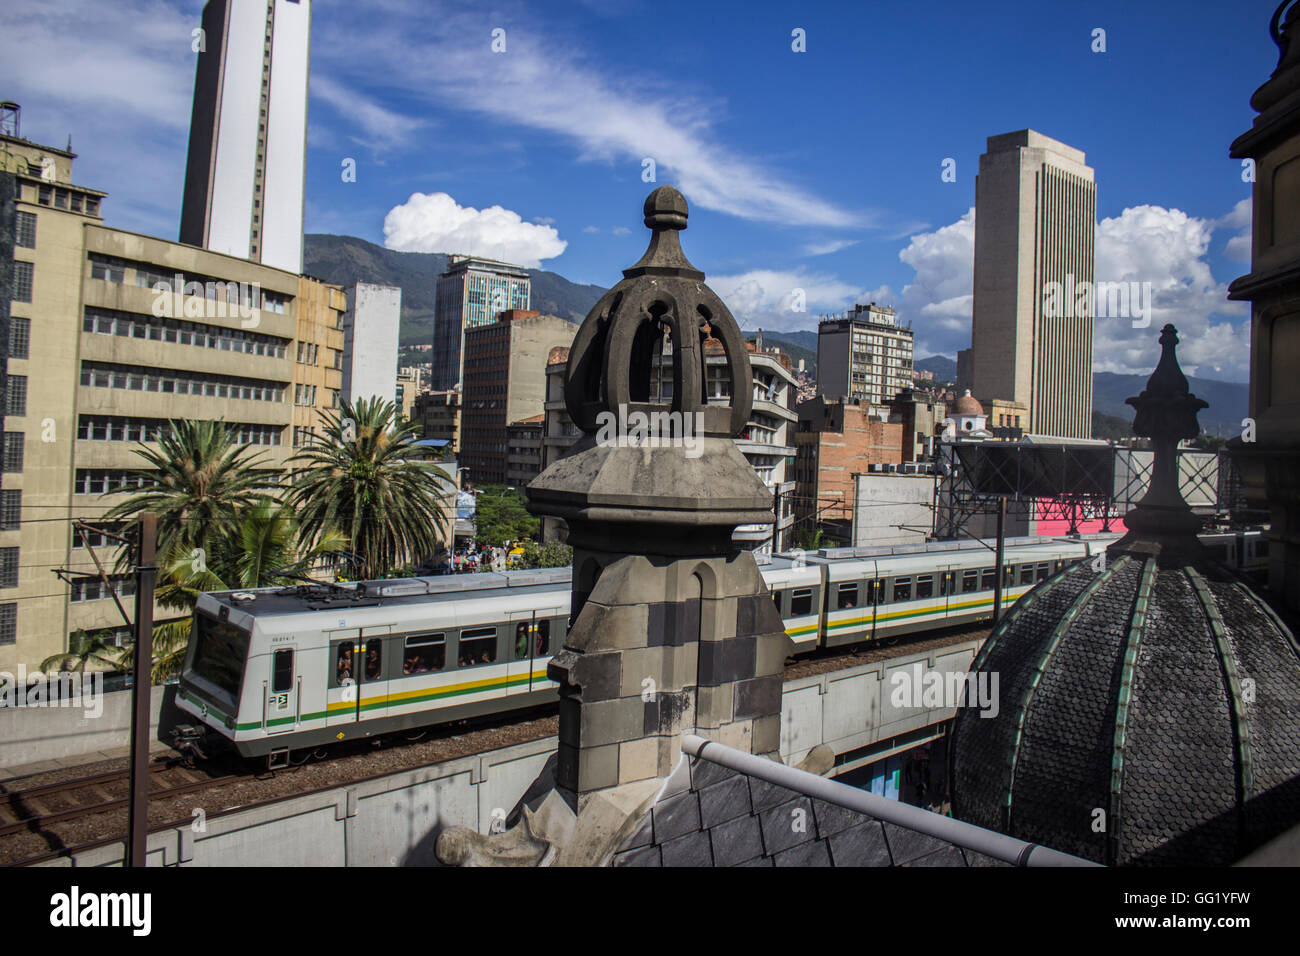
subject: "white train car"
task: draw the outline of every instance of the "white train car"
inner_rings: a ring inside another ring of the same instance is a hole
[[[557,699],[557,685],[547,678],[547,665],[565,637],[571,597],[569,568],[204,593],[199,598],[177,696],[177,704],[248,757],[266,757],[273,767],[322,745],[543,704]],[[989,618],[993,605],[994,555],[988,548],[957,541],[916,547],[821,551],[810,555],[778,556],[760,567],[797,654]],[[1009,540],[1006,549],[1003,602],[1008,607],[1037,583],[1115,539],[1075,541]],[[199,728],[183,729],[181,743],[197,739]]]

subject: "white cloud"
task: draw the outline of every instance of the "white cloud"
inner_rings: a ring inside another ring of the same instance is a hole
[[[1237,231],[1230,237],[1224,248],[1225,255],[1231,260],[1250,263],[1252,248],[1252,231],[1253,205],[1250,197],[1239,201],[1229,214],[1213,222],[1216,228],[1229,228]]]
[[[1249,333],[1246,304],[1226,301],[1226,285],[1215,281],[1206,258],[1215,228],[1238,228],[1248,221],[1249,211],[1240,204],[1219,220],[1198,219],[1178,210],[1146,205],[1125,209],[1119,216],[1102,220],[1097,227],[1095,274],[1097,281],[1151,282],[1153,307],[1149,326],[1134,329],[1131,318],[1099,318],[1094,321],[1094,366],[1095,370],[1149,374],[1159,356],[1155,341],[1163,324],[1174,323],[1180,331],[1180,362],[1189,374],[1240,381],[1248,377]],[[974,209],[960,220],[932,232],[913,236],[899,258],[917,271],[914,280],[904,288],[898,311],[900,320],[914,323],[917,355],[936,352],[950,356],[970,344],[973,271]]]
[[[631,234],[631,229],[624,226],[613,227],[612,234],[618,236],[622,236]]]
[[[537,223],[544,225],[554,225],[557,220],[553,217],[532,217],[531,221]]]
[[[833,240],[821,243],[811,243],[804,246],[802,255],[809,256],[818,256],[830,254],[839,251],[857,244],[861,240]]]
[[[739,274],[710,276],[707,283],[724,301],[742,327],[782,330],[815,329],[818,315],[842,311],[862,295],[860,287],[849,284],[832,275],[798,270],[792,271],[755,270]],[[802,290],[806,311],[795,312],[792,308],[796,290]]]
[[[404,203],[391,209],[384,219],[385,247],[401,251],[463,253],[501,260],[532,268],[540,267],[541,260],[559,256],[567,246],[553,227],[525,222],[517,213],[496,205],[481,210],[459,204],[447,193],[415,193]]]
[[[582,232],[586,234],[597,234],[600,232],[600,228],[590,225],[583,227]]]
[[[344,8],[337,11],[330,37],[313,35],[313,67],[359,86],[372,81],[371,64],[385,62],[385,82],[417,99],[446,107],[477,112],[507,123],[552,133],[575,144],[580,159],[618,164],[640,176],[643,158],[655,160],[658,182],[674,182],[694,204],[750,220],[837,227],[866,225],[866,216],[819,197],[768,166],[764,159],[726,147],[711,130],[715,121],[725,117],[724,104],[689,95],[665,76],[609,69],[606,63],[584,60],[582,49],[516,15],[507,35],[507,53],[493,56],[481,13],[451,9],[432,19],[422,5],[396,5],[381,18]],[[483,43],[466,41],[482,35]]]
[[[330,105],[346,122],[347,138],[354,143],[383,148],[399,147],[408,143],[413,133],[427,125],[427,121],[404,116],[384,107],[370,97],[354,89],[347,88],[326,76],[316,74],[311,77],[311,95]],[[317,116],[312,126],[319,127],[323,125]],[[333,128],[340,128],[336,122]]]

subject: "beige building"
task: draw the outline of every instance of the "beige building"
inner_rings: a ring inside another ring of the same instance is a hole
[[[872,405],[888,405],[900,392],[912,388],[914,344],[912,328],[898,324],[894,309],[872,303],[865,305],[858,304],[844,316],[820,321],[818,329],[818,393],[829,398],[845,398]]]
[[[1043,435],[1085,439],[1091,437],[1093,308],[1091,297],[1074,294],[1093,284],[1096,202],[1094,174],[1080,151],[1028,129],[988,138],[977,175],[972,330],[971,390],[986,401],[1003,400],[1020,403],[1029,409],[1025,431]]]
[[[552,348],[570,346],[579,327],[566,319],[517,308],[501,312],[496,322],[467,329],[464,338],[462,436],[459,461],[474,486],[507,482],[508,425],[541,414],[545,408],[546,368]]]
[[[130,485],[132,471],[140,467],[136,443],[151,440],[173,419],[222,419],[235,428],[238,442],[262,446],[269,480],[274,481],[308,428],[316,427],[320,411],[336,403],[341,373],[331,364],[342,347],[342,290],[301,276],[204,249],[106,227],[100,214],[104,194],[72,183],[73,154],[2,135],[4,163],[18,178],[17,206],[22,242],[15,250],[16,290],[10,310],[15,321],[4,439],[6,506],[16,517],[0,534],[0,614],[13,628],[0,631],[0,670],[34,664],[66,649],[73,631],[125,627],[109,591],[93,578],[94,564],[72,520],[101,516]],[[96,552],[111,568],[116,542],[91,537]],[[112,581],[129,613],[133,583],[128,577]],[[58,568],[73,571],[69,582],[51,573]]]
[[[420,369],[416,367],[404,367],[398,369],[396,380],[396,388],[395,401],[401,420],[405,421],[411,419],[415,402],[420,390]]]

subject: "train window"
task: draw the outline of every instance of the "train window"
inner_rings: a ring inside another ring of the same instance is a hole
[[[806,615],[812,613],[812,589],[808,588],[796,589],[792,592],[791,607],[791,616],[797,616]]]
[[[445,636],[442,632],[408,637],[405,640],[403,663],[403,675],[411,675],[441,670],[445,664],[445,653],[446,647]]]
[[[1034,565],[1030,564],[1020,565],[1019,574],[1019,582],[1021,586],[1034,584],[1035,570]]]
[[[895,602],[910,601],[912,596],[912,581],[911,577],[899,577],[894,579],[892,600]]]
[[[533,627],[532,623],[528,621],[522,621],[517,624],[514,653],[515,660],[521,660],[529,657],[529,640]]]
[[[194,618],[197,631],[192,670],[194,674],[209,681],[222,691],[232,705],[238,696],[249,640],[249,633],[225,622],[220,622],[201,612]]]
[[[551,621],[544,620],[537,623],[535,631],[535,651],[534,656],[545,656],[549,653]]]
[[[782,592],[774,588],[771,592],[772,598],[779,614],[783,616],[782,605]]]
[[[1004,581],[1003,583],[1004,589],[1015,585],[1015,567],[1009,565],[1004,567],[1003,571]]]
[[[915,595],[917,599],[929,598],[933,596],[934,586],[934,578],[932,574],[928,574],[918,576],[916,582],[916,593]]]
[[[1057,559],[1053,564],[1053,571],[1060,571],[1064,567],[1066,563],[1064,559]]]
[[[995,589],[996,579],[996,573],[994,568],[986,568],[981,570],[981,582],[980,589],[991,591]]]
[[[277,694],[289,691],[292,687],[294,651],[290,648],[276,650],[273,656],[273,670],[272,691]]]
[[[497,633],[495,627],[484,627],[461,631],[459,643],[459,666],[464,667],[495,662],[497,654]]]
[[[858,606],[859,585],[856,583],[845,583],[838,586],[838,607],[842,609],[850,608],[854,608]]]
[[[353,672],[353,661],[354,643],[349,641],[337,644],[335,651],[335,666],[331,686],[336,687],[351,685],[355,683]]]
[[[977,570],[967,570],[962,572],[962,593],[971,593],[979,590],[979,584],[980,572]]]
[[[382,641],[378,639],[370,639],[363,646],[365,653],[365,680],[370,681],[381,679],[383,666],[382,661]]]
[[[948,571],[941,573],[940,582],[940,595],[946,595],[957,593],[955,581],[955,572]]]
[[[884,581],[879,579],[869,582],[868,589],[868,603],[873,604],[880,604],[884,603]]]
[[[1038,563],[1036,571],[1036,580],[1040,582],[1046,580],[1050,574],[1050,567],[1048,563]]]

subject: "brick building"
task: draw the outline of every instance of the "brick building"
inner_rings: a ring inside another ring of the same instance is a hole
[[[794,503],[796,537],[821,525],[831,536],[847,540],[852,517],[853,475],[866,472],[872,464],[899,464],[903,462],[905,425],[878,417],[870,406],[818,397],[795,408],[799,418],[795,434]]]

